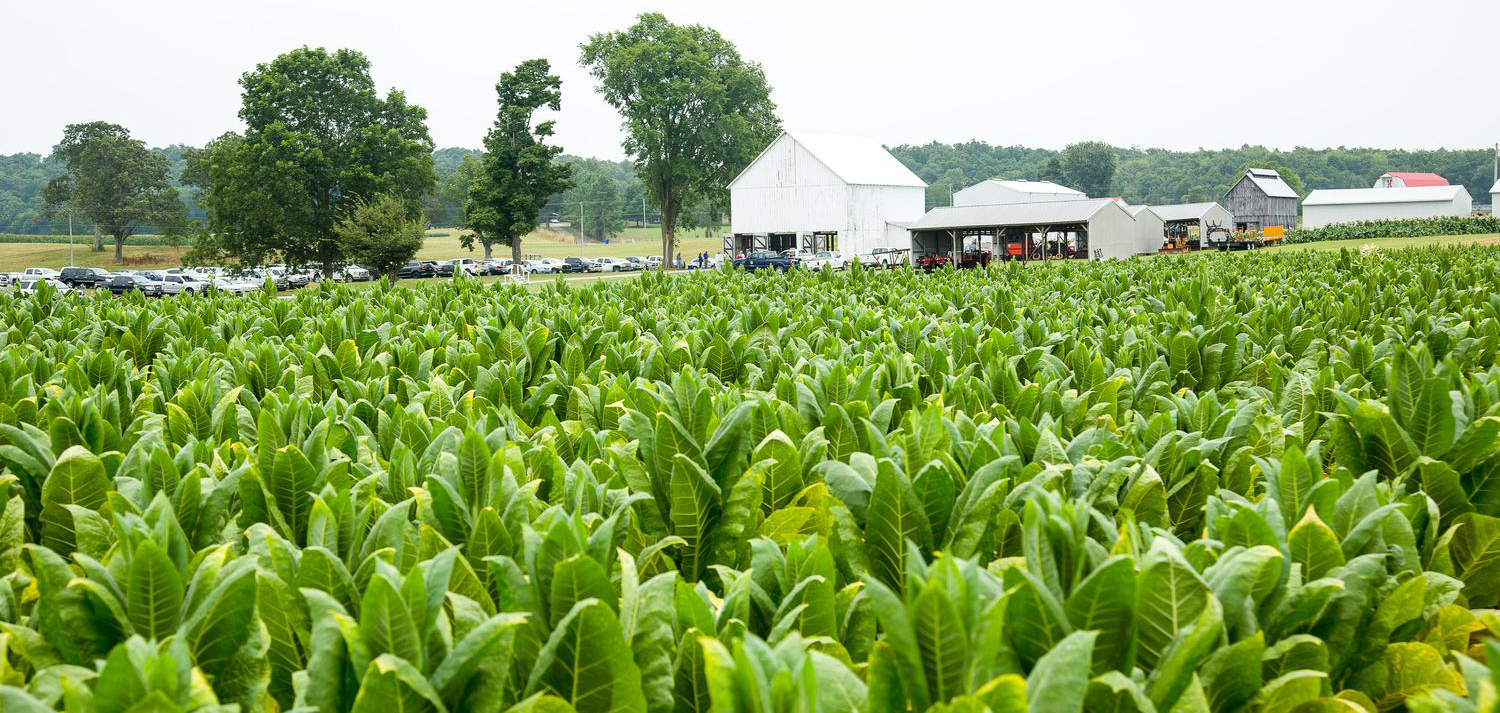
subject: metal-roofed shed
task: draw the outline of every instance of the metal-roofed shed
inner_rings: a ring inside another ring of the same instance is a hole
[[[1446,185],[1402,188],[1328,189],[1312,191],[1303,202],[1304,227],[1316,228],[1331,224],[1362,221],[1455,216],[1469,216],[1472,212],[1472,198],[1463,186]]]
[[[964,254],[983,251],[986,240],[995,247],[996,259],[1038,260],[1075,258],[1080,259],[1124,258],[1134,254],[1138,239],[1135,219],[1118,203],[1108,198],[1049,202],[943,207],[934,208],[910,225],[913,256],[942,255],[959,258],[955,263],[964,264]]]
[[[1154,209],[1148,206],[1139,205],[1125,206],[1126,210],[1136,221],[1136,239],[1135,252],[1139,254],[1149,254],[1159,252],[1163,246],[1165,237],[1164,221]]]
[[[952,196],[953,206],[966,206],[1043,202],[1072,201],[1085,199],[1089,196],[1077,190],[1046,181],[1009,180],[1005,179],[989,179],[955,192]]]
[[[1204,248],[1214,234],[1225,239],[1234,228],[1235,218],[1229,211],[1217,202],[1198,202],[1194,203],[1167,205],[1156,205],[1150,207],[1163,221],[1166,238],[1175,243],[1195,248]]]

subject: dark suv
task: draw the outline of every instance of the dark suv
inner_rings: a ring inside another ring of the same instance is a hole
[[[107,285],[113,275],[103,268],[80,267],[64,267],[61,272],[58,280],[74,288],[95,288]]]
[[[589,262],[580,257],[565,257],[561,270],[564,273],[584,273],[590,271],[591,267]]]
[[[433,277],[436,271],[433,265],[427,262],[412,261],[405,264],[398,270],[397,277],[402,279],[413,278],[424,278]]]
[[[106,285],[112,294],[119,295],[129,292],[138,291],[148,296],[162,296],[162,283],[149,280],[145,276],[137,274],[115,274]]]

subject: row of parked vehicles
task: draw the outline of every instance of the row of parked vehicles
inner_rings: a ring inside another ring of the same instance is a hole
[[[771,269],[781,271],[804,269],[816,272],[827,270],[833,271],[847,269],[854,260],[863,267],[889,269],[909,264],[909,249],[898,248],[876,247],[869,254],[859,255],[853,260],[838,251],[813,251],[802,249],[791,249],[780,251],[758,251],[736,257],[734,266],[750,271]]]
[[[272,265],[263,268],[232,270],[226,268],[204,267],[136,270],[126,269],[111,271],[103,268],[70,266],[59,271],[50,268],[32,267],[18,273],[0,273],[0,287],[16,287],[24,294],[34,293],[43,282],[49,284],[55,289],[63,292],[82,289],[106,289],[115,295],[138,291],[148,296],[179,294],[200,294],[211,290],[238,295],[258,290],[268,279],[280,290],[296,289],[323,279],[322,272],[312,269],[302,269],[281,265]],[[371,271],[359,265],[342,265],[333,272],[333,279],[340,282],[365,281],[372,279]]]
[[[639,271],[656,268],[662,262],[659,256],[646,257],[611,257],[589,258],[581,257],[543,258],[520,261],[519,265],[521,274],[571,274]],[[482,260],[461,258],[444,261],[412,261],[405,264],[398,270],[398,277],[403,279],[416,278],[449,277],[457,273],[475,276],[503,275],[514,274],[517,263],[509,258]]]

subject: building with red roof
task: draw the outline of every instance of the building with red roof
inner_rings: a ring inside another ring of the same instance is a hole
[[[1434,173],[1408,172],[1386,172],[1374,184],[1373,188],[1405,188],[1439,186],[1446,186],[1450,185],[1446,179]]]

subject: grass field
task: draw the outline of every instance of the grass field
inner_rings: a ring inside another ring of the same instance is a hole
[[[596,243],[576,244],[570,235],[542,229],[523,239],[523,254],[528,256],[560,258],[570,256],[602,257],[645,256],[660,254],[659,228],[649,227],[644,229],[631,227],[607,244]],[[0,243],[0,272],[17,272],[29,267],[59,268],[72,264],[83,266],[112,268],[113,250],[108,247],[102,252],[91,251],[85,241],[73,247],[74,262],[69,263],[69,245],[53,243]],[[1280,246],[1266,249],[1275,252],[1306,251],[1336,251],[1342,248],[1358,249],[1366,245],[1389,249],[1437,245],[1480,244],[1500,244],[1500,235],[1485,234],[1331,241]],[[457,229],[432,229],[418,258],[432,260],[482,256],[482,249],[477,244],[473,252],[462,247],[460,236],[465,232]],[[127,260],[154,259],[157,266],[166,267],[177,266],[188,249],[163,246],[132,246],[127,243],[125,250]],[[703,237],[701,231],[687,231],[679,235],[680,251],[688,257],[707,250],[711,254],[722,250],[722,240],[718,237]],[[507,257],[510,251],[503,246],[495,246],[495,257]]]

